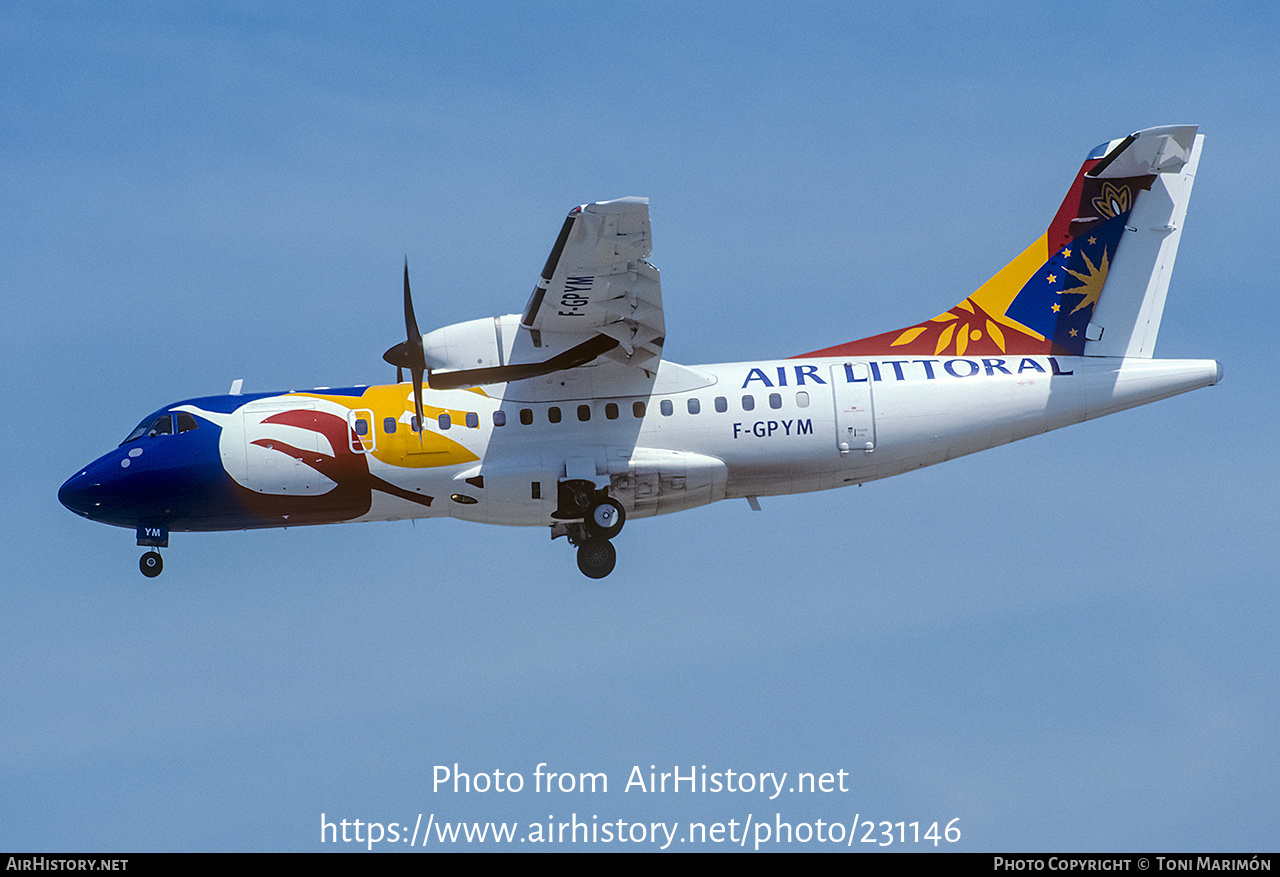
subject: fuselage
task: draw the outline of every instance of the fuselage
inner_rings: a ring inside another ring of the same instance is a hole
[[[62,486],[61,502],[85,517],[136,529],[139,546],[166,547],[170,530],[212,530],[444,516],[511,526],[544,526],[576,547],[579,570],[593,579],[607,576],[617,560],[612,541],[628,519],[668,513],[724,499],[816,491],[879,479],[1216,383],[1222,374],[1217,361],[1151,359],[1203,141],[1194,125],[1143,129],[1090,150],[1046,231],[974,292],[943,313],[898,329],[781,360],[684,367],[665,357],[667,334],[659,272],[653,264],[648,199],[632,196],[580,205],[569,211],[522,313],[459,322],[422,334],[413,309],[407,260],[403,276],[405,339],[383,355],[411,383],[241,396],[190,399],[149,415],[120,447],[91,464]],[[160,553],[149,550],[138,562],[145,575],[160,574]]]
[[[556,398],[518,383],[424,393],[424,423],[417,430],[412,384],[202,397],[167,406],[144,419],[129,439],[70,478],[58,494],[65,506],[90,519],[125,527],[183,531],[220,530],[444,516],[513,526],[545,526],[557,523],[557,486],[567,480],[590,481],[620,502],[630,518],[667,513],[723,499],[816,491],[880,479],[1218,382],[1222,367],[1214,360],[1017,356],[809,358],[685,367],[664,363],[649,395],[575,398],[569,386]]]

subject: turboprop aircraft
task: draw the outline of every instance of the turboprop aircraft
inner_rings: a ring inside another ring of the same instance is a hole
[[[652,266],[648,200],[634,197],[590,203],[570,210],[523,313],[477,319],[421,334],[412,303],[407,262],[403,273],[406,338],[383,355],[398,371],[394,385],[245,394],[236,380],[229,394],[188,399],[148,414],[119,446],[77,472],[58,492],[63,505],[90,519],[135,530],[144,574],[158,576],[170,533],[450,516],[490,524],[545,527],[575,546],[580,570],[601,579],[616,566],[615,540],[627,520],[674,512],[726,499],[797,493],[861,484],[1217,383],[1223,371],[1215,360],[1159,360],[1151,358],[1203,140],[1193,125],[1145,129],[1090,151],[1046,232],[957,306],[913,326],[779,360],[684,366],[663,359],[665,328],[658,270]]]

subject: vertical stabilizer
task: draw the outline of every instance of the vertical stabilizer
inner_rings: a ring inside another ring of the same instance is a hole
[[[950,310],[911,326],[809,353],[803,356],[911,355],[940,356],[1031,354],[1151,357],[1202,143],[1196,126],[1170,126],[1146,129],[1096,147],[1087,156],[1046,232],[978,289]]]
[[[1092,320],[1084,355],[1152,358],[1203,140],[1194,126],[1142,130],[1128,138],[1128,148],[1116,150],[1116,158],[1103,169],[1095,168],[1092,174],[1102,180],[1113,174],[1127,176],[1155,174],[1149,189],[1139,191]]]

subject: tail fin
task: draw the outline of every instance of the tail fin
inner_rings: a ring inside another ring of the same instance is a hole
[[[1095,148],[1086,159],[1046,233],[960,304],[933,318],[913,326],[805,354],[809,357],[888,354],[955,355],[1042,354],[1151,357],[1203,140],[1194,125],[1146,129]]]

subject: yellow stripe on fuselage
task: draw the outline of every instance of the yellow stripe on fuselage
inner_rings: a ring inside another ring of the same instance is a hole
[[[374,421],[369,427],[376,432],[375,449],[371,455],[387,465],[405,468],[428,468],[452,465],[479,460],[478,456],[462,444],[434,430],[424,428],[420,435],[411,429],[411,419],[414,413],[413,390],[408,384],[370,386],[358,397],[346,395],[327,395],[320,393],[299,393],[293,395],[314,397],[334,403],[350,410],[368,409],[374,412]],[[466,410],[424,405],[424,417],[433,421],[443,414],[449,414],[454,429],[464,429]],[[388,417],[398,422],[395,433],[387,434],[381,426]],[[476,391],[482,397],[488,398],[482,392]]]

